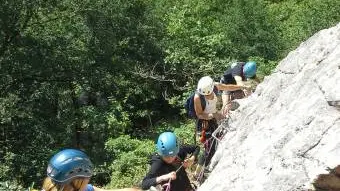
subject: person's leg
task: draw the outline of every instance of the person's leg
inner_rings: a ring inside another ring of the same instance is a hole
[[[198,119],[197,119],[195,123],[195,127],[194,138],[194,143],[197,144],[197,137],[199,138],[201,133],[202,125],[202,120]]]
[[[230,99],[230,92],[228,91],[223,91],[222,95],[222,99],[223,107],[222,107],[223,109],[225,105],[229,103]]]
[[[229,106],[228,104],[230,103],[231,99],[231,92],[227,91],[224,91],[222,94],[222,100],[223,104],[222,109],[222,113],[223,115],[227,115],[229,111],[227,110],[229,110]]]
[[[206,129],[205,134],[205,138],[204,142],[202,142],[204,147],[204,151],[203,154],[200,155],[198,160],[198,164],[194,173],[194,176],[198,178],[199,174],[202,170],[202,168],[205,168],[209,163],[216,150],[216,141],[211,141],[215,139],[212,138],[212,134],[218,127],[217,120],[215,119],[213,119],[208,121],[206,120],[202,120],[201,122],[202,128]],[[213,145],[210,144],[214,143],[213,144]],[[209,141],[207,140],[210,139]]]
[[[244,91],[242,90],[237,90],[233,92],[232,98],[233,100],[236,99],[242,99],[246,96]]]
[[[209,142],[208,146],[210,147],[208,148],[207,149],[207,154],[206,159],[204,165],[204,166],[208,166],[212,158],[216,151],[216,145],[217,147],[216,142],[218,142],[214,139],[210,139]]]
[[[194,176],[197,180],[199,177],[205,162],[205,152],[203,152],[203,153],[199,155],[198,161],[194,174]]]
[[[194,173],[194,177],[198,177],[201,170],[204,164],[205,158],[205,156],[204,151],[202,155],[201,153],[198,157],[198,161],[197,166]],[[200,143],[201,138],[202,134],[203,122],[206,120],[198,119],[196,122],[196,135],[194,136],[197,136],[199,140],[198,143]],[[196,139],[195,137],[195,144],[197,144]]]
[[[206,156],[204,166],[208,166],[208,163],[209,165],[211,159],[215,153],[216,149],[216,142],[217,142],[213,137],[212,139],[212,134],[218,127],[217,120],[213,119],[208,121],[209,128],[209,132],[208,130],[207,135],[206,137],[208,141],[207,142],[205,145],[205,150]]]

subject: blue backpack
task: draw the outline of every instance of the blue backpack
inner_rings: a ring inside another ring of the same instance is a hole
[[[204,110],[206,106],[206,101],[204,95],[199,94],[196,90],[195,92],[190,95],[187,99],[184,105],[185,110],[186,109],[188,117],[192,118],[197,119],[197,117],[196,112],[194,106],[194,97],[196,94],[199,95],[201,103],[202,110]],[[213,90],[216,95],[218,91],[218,90],[216,86],[215,85]]]

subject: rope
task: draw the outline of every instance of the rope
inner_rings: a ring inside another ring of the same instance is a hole
[[[168,182],[162,185],[163,190],[168,191],[170,191],[171,187],[171,183],[170,185],[172,179],[170,178]]]
[[[206,165],[205,163],[211,151],[212,147],[215,144],[213,144],[215,140],[216,139],[213,139],[209,147],[209,143],[209,142],[212,138],[212,137],[208,139],[204,142],[204,146],[205,148],[210,147],[209,148],[207,152],[205,152],[205,158],[203,164],[203,166],[196,180],[197,181],[200,183],[203,183],[200,181],[202,181]],[[207,147],[205,146],[208,145]]]

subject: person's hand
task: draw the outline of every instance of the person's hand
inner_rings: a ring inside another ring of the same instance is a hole
[[[176,178],[176,173],[177,172],[173,171],[167,174],[162,175],[156,178],[156,182],[159,183],[171,180],[175,180]]]
[[[247,84],[243,84],[245,85],[242,85],[242,89],[251,89],[251,85]]]
[[[164,179],[167,181],[171,179],[171,180],[175,180],[176,178],[176,173],[174,170],[173,172],[169,172],[171,173],[166,174]]]
[[[245,95],[245,97],[249,97],[247,96],[251,95],[252,91],[251,93],[251,89],[244,89],[243,91]]]
[[[225,119],[226,116],[219,112],[214,113],[213,115],[216,120],[220,120]]]
[[[193,156],[189,158],[184,160],[183,165],[184,168],[188,168],[189,167],[193,165],[191,164],[193,164],[195,160],[195,156]]]
[[[253,86],[249,85],[244,84],[242,87],[242,89],[245,95],[245,97],[247,97],[251,94],[252,88],[252,87]]]
[[[251,85],[247,84],[243,84],[241,89],[244,91],[250,91],[252,87]]]

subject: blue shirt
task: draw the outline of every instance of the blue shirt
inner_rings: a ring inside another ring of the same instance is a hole
[[[89,183],[84,191],[94,191],[94,187],[90,184]]]

